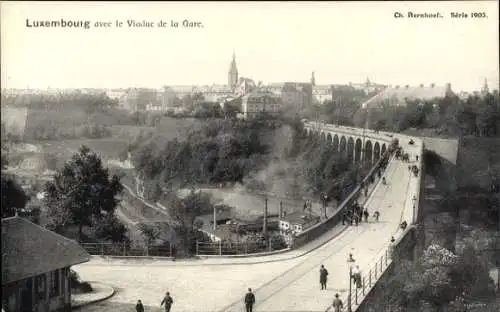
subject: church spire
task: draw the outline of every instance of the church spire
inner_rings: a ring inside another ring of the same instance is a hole
[[[483,93],[488,93],[489,91],[488,83],[487,82],[487,78],[484,79],[484,84],[482,90]]]
[[[235,52],[233,48],[233,57],[231,62],[229,71],[228,76],[228,86],[233,90],[235,89],[238,82],[238,72],[236,64]]]

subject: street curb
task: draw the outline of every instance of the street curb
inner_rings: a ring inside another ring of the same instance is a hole
[[[93,284],[98,284],[106,288],[108,293],[104,296],[100,298],[77,304],[71,304],[71,309],[78,309],[85,306],[96,303],[101,302],[110,298],[116,293],[116,290],[111,286],[98,282],[93,281],[95,282],[89,281],[90,284],[95,283]]]
[[[286,253],[293,250],[293,249],[288,247],[280,250],[278,250],[267,252],[263,252],[247,254],[237,255],[203,255],[195,256],[196,258],[201,259],[230,259],[235,258],[233,259],[245,258],[258,257],[265,256],[269,256]]]
[[[133,260],[147,259],[150,260],[168,260],[172,261],[173,257],[150,256],[111,256],[91,255],[91,258],[111,259],[126,260],[128,259]]]

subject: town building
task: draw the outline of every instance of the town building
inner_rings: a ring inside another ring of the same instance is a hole
[[[323,104],[327,101],[332,101],[333,98],[332,93],[332,89],[331,85],[316,85],[318,86],[313,86],[312,93],[312,103],[315,104]]]
[[[70,266],[90,261],[90,255],[75,242],[62,236],[41,227],[25,219],[16,217],[2,219],[2,300],[6,311],[66,312],[71,310]]]
[[[126,90],[124,89],[107,89],[105,92],[107,96],[111,99],[115,99],[119,101],[120,102],[126,95]]]
[[[375,94],[380,92],[384,90],[387,86],[382,84],[376,83],[371,82],[369,78],[367,77],[365,82],[363,83],[349,83],[349,86],[357,90],[362,90],[366,94]]]
[[[440,86],[433,84],[426,86],[423,83],[418,86],[408,86],[410,85],[401,86],[397,85],[388,87],[365,103],[364,102],[364,107],[380,107],[384,105],[397,106],[406,106],[408,101],[413,101],[417,100],[424,101],[429,101],[438,100],[450,95],[454,94],[451,88],[451,84],[450,83]]]
[[[125,95],[119,102],[119,108],[126,109],[132,111],[144,111],[149,107],[157,105],[158,96],[157,93],[158,93],[156,89],[142,88],[128,88]]]
[[[313,213],[303,212],[295,212],[290,214],[284,214],[279,220],[279,227],[281,235],[296,235],[306,230],[311,227],[320,222],[321,218],[317,215]]]
[[[281,93],[282,101],[284,106],[292,106],[297,108],[301,108],[306,107],[312,104],[312,84],[308,83],[285,82],[282,89]]]
[[[252,118],[260,114],[265,113],[275,115],[282,111],[283,103],[281,98],[272,92],[268,91],[264,89],[258,89],[242,97],[242,108],[241,110],[244,118]]]

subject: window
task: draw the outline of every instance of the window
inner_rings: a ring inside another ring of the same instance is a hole
[[[46,283],[46,276],[47,275],[44,274],[40,275],[35,278],[35,296],[37,300],[45,300],[46,296],[46,288],[47,290]]]
[[[50,272],[49,277],[49,289],[50,293],[49,294],[50,298],[52,298],[57,296],[61,293],[59,292],[60,288],[60,277],[59,270],[55,270],[55,271]]]

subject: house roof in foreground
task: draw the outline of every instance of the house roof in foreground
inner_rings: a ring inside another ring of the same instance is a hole
[[[2,218],[2,240],[1,244],[2,252],[2,285],[17,281],[58,269],[86,262],[90,260],[90,255],[76,242],[37,225],[25,219],[18,217]]]

